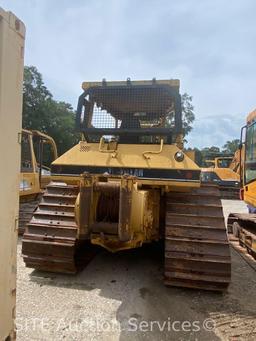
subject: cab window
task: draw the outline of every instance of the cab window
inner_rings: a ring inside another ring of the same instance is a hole
[[[23,133],[22,135],[21,144],[21,172],[24,173],[28,173],[33,172],[32,155],[32,154],[29,135]]]
[[[247,184],[252,181],[256,179],[256,121],[255,123],[251,125],[247,128],[246,137],[245,162],[245,183]]]

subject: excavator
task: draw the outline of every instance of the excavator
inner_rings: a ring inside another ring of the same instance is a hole
[[[240,181],[240,150],[237,150],[233,157],[229,156],[221,156],[215,158],[211,160],[206,160],[205,163],[209,165],[207,168],[202,168],[201,178],[202,182],[207,183],[213,183],[218,185],[219,187],[222,199],[239,199]]]
[[[22,255],[26,266],[43,271],[67,273],[77,273],[93,256],[94,252],[93,248],[103,248],[111,252],[120,252],[162,240],[164,241],[164,272],[163,277],[165,285],[221,291],[226,290],[230,282],[231,263],[229,246],[222,208],[219,189],[214,185],[202,184],[200,180],[201,168],[184,152],[183,143],[182,110],[179,79],[163,80],[131,81],[129,78],[125,81],[83,82],[82,87],[83,91],[78,100],[76,119],[76,128],[82,133],[80,142],[54,161],[51,166],[52,181],[48,185],[30,221],[26,227],[22,242]]]
[[[251,255],[256,259],[256,109],[247,116],[246,125],[241,130],[241,136],[240,151],[245,155],[242,159],[240,175],[242,184],[240,193],[241,199],[248,205],[248,213],[231,213],[228,218],[228,230],[239,240],[239,244]]]
[[[19,221],[19,234],[23,233],[26,225],[30,220],[34,211],[38,204],[42,193],[46,186],[51,180],[50,168],[44,165],[45,160],[47,155],[50,160],[54,160],[58,157],[57,152],[57,148],[54,140],[49,136],[36,130],[30,130],[22,129],[21,137],[21,159],[20,182],[20,193],[19,191],[20,198]]]

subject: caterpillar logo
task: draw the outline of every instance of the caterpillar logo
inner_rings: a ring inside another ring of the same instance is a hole
[[[143,169],[128,168],[122,169],[124,168],[119,168],[117,172],[117,170],[113,168],[109,168],[107,172],[108,174],[112,175],[116,175],[118,172],[118,175],[130,175],[138,177],[143,177],[144,173]]]

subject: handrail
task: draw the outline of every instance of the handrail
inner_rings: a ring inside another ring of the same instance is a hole
[[[142,154],[145,159],[150,159],[150,156],[146,156],[145,154],[159,154],[161,153],[163,149],[164,141],[162,138],[160,141],[160,147],[159,151],[146,151],[142,153],[144,154]]]
[[[56,145],[55,141],[52,137],[37,130],[32,130],[32,132],[34,136],[38,136],[42,138],[43,139],[45,143],[50,144],[52,147],[53,152],[54,156],[54,160],[58,158],[57,146]]]

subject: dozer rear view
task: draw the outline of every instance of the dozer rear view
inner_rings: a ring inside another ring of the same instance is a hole
[[[57,148],[54,140],[49,136],[36,130],[28,130],[22,129],[21,137],[21,158],[20,181],[19,195],[20,199],[19,218],[19,233],[21,234],[24,232],[26,224],[29,222],[41,198],[42,190],[51,182],[50,169],[44,165],[44,155],[49,157],[48,158],[52,161],[57,158]],[[44,152],[47,145],[49,149]]]
[[[40,270],[74,273],[78,270],[81,262],[90,258],[92,244],[100,246],[112,252],[135,248],[152,241],[165,240],[165,260],[164,281],[166,285],[217,290],[225,290],[230,282],[230,253],[218,187],[200,184],[200,168],[183,151],[181,100],[178,80],[138,81],[131,82],[128,78],[127,82],[107,82],[83,83],[83,92],[78,101],[76,124],[82,135],[82,141],[52,163],[52,182],[48,185],[39,205],[26,229],[23,239],[22,252],[26,265]]]

